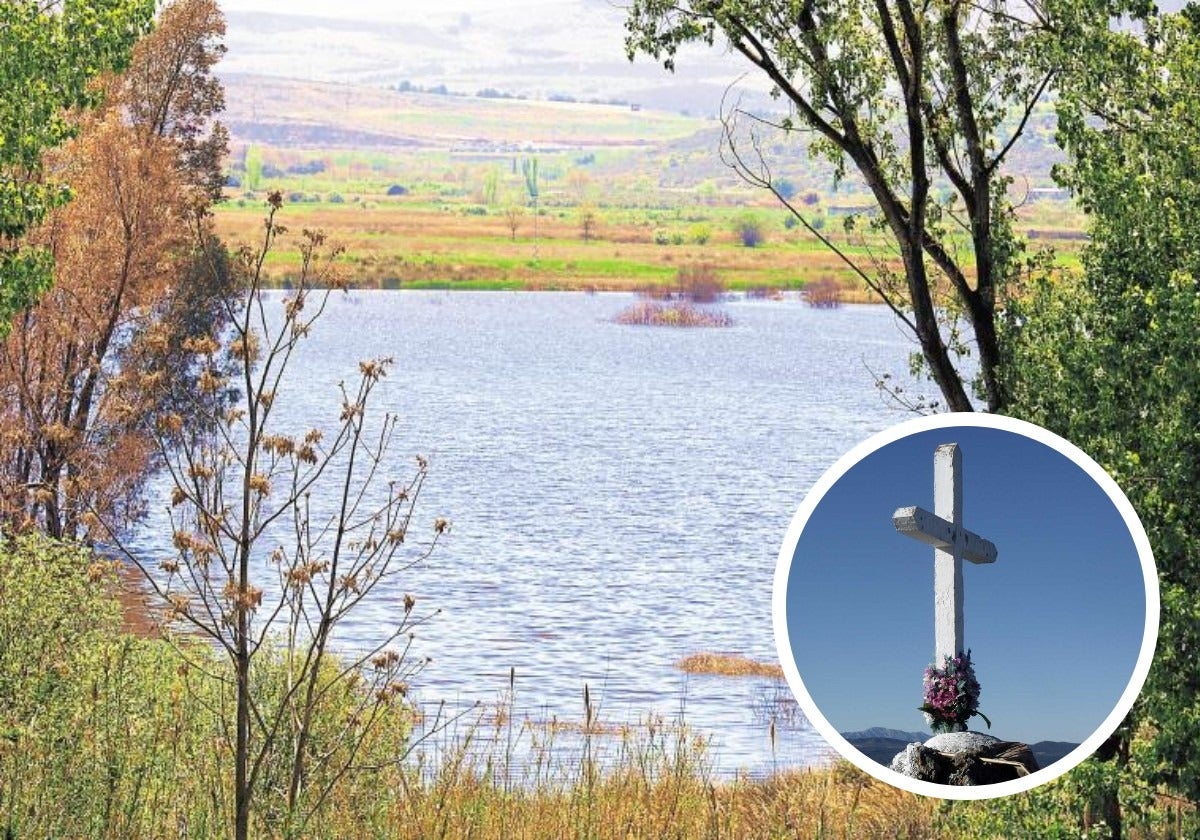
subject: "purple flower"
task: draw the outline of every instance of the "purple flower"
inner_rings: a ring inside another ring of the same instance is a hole
[[[942,666],[930,665],[925,668],[923,677],[924,693],[924,704],[920,707],[935,732],[965,729],[967,720],[978,713],[990,725],[990,721],[978,711],[980,687],[968,652],[954,656],[945,656]]]

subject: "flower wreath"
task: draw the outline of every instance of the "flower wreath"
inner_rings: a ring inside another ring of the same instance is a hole
[[[924,703],[920,708],[934,733],[967,731],[966,723],[971,716],[980,715],[990,729],[990,720],[978,710],[980,688],[968,651],[952,657],[946,654],[941,668],[935,664],[927,666],[924,672]]]

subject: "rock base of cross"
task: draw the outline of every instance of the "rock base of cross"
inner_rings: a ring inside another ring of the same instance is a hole
[[[967,731],[935,735],[924,743],[912,742],[894,757],[890,766],[892,770],[915,779],[941,784],[963,786],[992,784],[1020,778],[1040,769],[1030,747],[1023,743],[1002,740],[987,734]]]

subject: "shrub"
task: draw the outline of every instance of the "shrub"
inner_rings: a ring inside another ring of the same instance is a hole
[[[745,247],[754,248],[765,242],[765,233],[762,221],[756,216],[748,214],[737,219],[734,227],[735,233]]]
[[[689,229],[689,237],[690,241],[696,244],[701,245],[707,244],[711,237],[712,233],[710,226],[706,224],[698,223],[692,225]]]
[[[324,161],[319,159],[313,159],[304,163],[288,166],[286,170],[288,173],[301,175],[310,174],[318,174],[326,171],[326,165]]]
[[[337,192],[333,192],[328,195],[327,200],[329,203],[336,204],[341,204],[345,202],[345,198],[341,194]]]
[[[409,190],[404,186],[397,184],[392,184],[386,192],[386,196],[404,196],[408,194]]]
[[[811,306],[818,308],[835,308],[841,305],[842,299],[842,290],[837,281],[829,277],[822,277],[805,284],[803,291],[806,302]]]
[[[695,303],[710,303],[719,299],[725,290],[725,285],[713,267],[705,264],[681,267],[677,273],[676,279],[680,297]]]

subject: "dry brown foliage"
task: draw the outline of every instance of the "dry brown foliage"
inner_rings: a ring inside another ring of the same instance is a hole
[[[842,304],[843,291],[840,284],[832,278],[824,277],[813,280],[804,286],[804,296],[807,303],[811,306],[818,308],[836,308]]]
[[[108,106],[83,118],[77,138],[55,152],[47,163],[72,189],[75,197],[29,237],[32,244],[47,247],[55,259],[55,285],[37,304],[16,317],[0,351],[0,530],[39,528],[56,537],[88,536],[95,514],[132,514],[153,454],[144,424],[158,406],[147,396],[180,372],[169,369],[170,350],[195,323],[195,289],[183,280],[197,235],[207,232],[203,217],[211,171],[195,154],[200,145],[213,155],[223,142],[211,143],[194,121],[206,122],[220,97],[195,94],[195,82],[206,80],[207,64],[193,81],[183,78],[195,68],[162,45],[165,38],[191,41],[193,60],[216,35],[212,0],[182,0],[164,13],[163,25],[136,48],[128,77],[107,80]],[[172,305],[172,300],[190,296],[187,306]],[[184,18],[188,10],[209,12]]]

